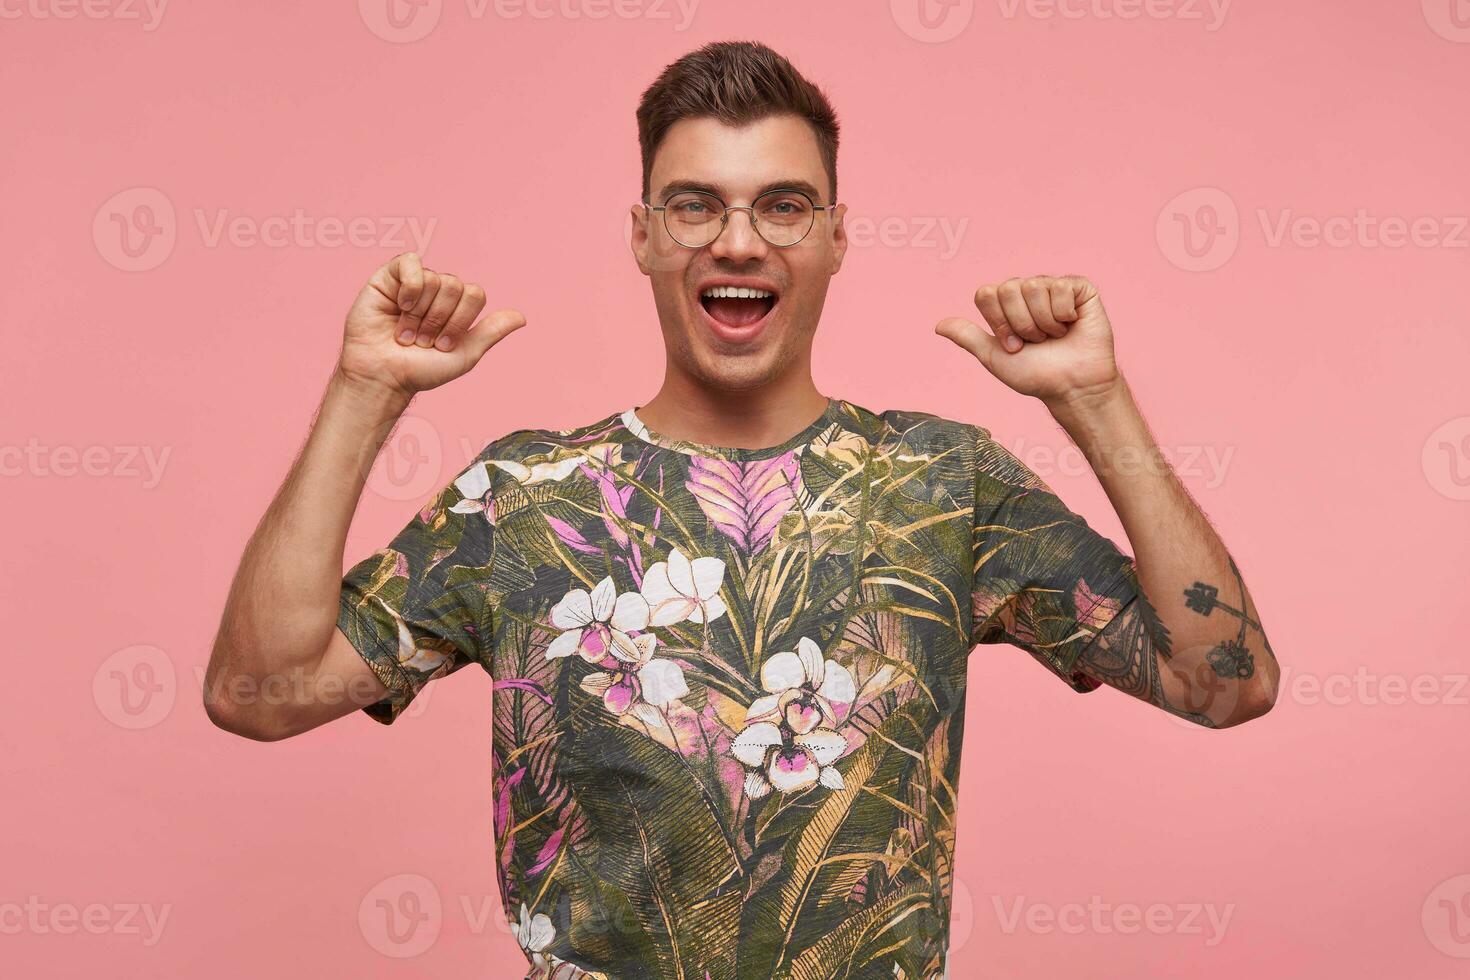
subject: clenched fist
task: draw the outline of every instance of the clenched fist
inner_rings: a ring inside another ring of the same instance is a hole
[[[959,316],[941,320],[934,330],[974,355],[999,381],[1016,391],[1050,403],[1106,389],[1120,378],[1114,355],[1112,330],[1097,289],[1087,278],[1076,276],[1037,276],[980,287],[974,301],[991,332]]]
[[[424,267],[417,253],[408,252],[395,257],[376,270],[347,313],[339,371],[353,383],[384,386],[407,397],[442,385],[468,372],[492,345],[527,322],[516,309],[498,309],[475,322],[488,301],[483,287]]]

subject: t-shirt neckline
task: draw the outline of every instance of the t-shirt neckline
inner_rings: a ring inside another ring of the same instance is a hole
[[[727,447],[687,440],[676,440],[648,428],[637,414],[638,406],[631,406],[619,414],[622,425],[631,435],[643,442],[657,448],[678,451],[688,455],[741,460],[759,460],[783,454],[811,442],[840,416],[840,399],[828,395],[826,406],[822,414],[799,432],[775,446],[755,448]]]

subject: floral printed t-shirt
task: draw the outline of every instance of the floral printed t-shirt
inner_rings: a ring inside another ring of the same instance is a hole
[[[917,411],[873,411],[833,397],[822,416],[780,446],[746,450],[672,440],[647,429],[633,407],[573,430],[519,429],[493,442],[383,549],[345,574],[338,624],[391,693],[365,712],[390,724],[428,682],[476,662],[493,676],[493,823],[501,899],[531,966],[527,978],[933,978],[945,975],[968,653],[978,644],[1013,643],[1079,692],[1098,686],[1074,667],[1086,644],[1139,593],[1134,565],[981,427]]]

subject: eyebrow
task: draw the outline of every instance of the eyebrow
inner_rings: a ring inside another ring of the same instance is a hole
[[[675,179],[667,182],[661,189],[661,195],[664,200],[676,193],[683,192],[695,192],[708,194],[724,200],[725,196],[721,188],[707,182],[689,179]],[[801,192],[820,204],[822,195],[815,186],[805,180],[795,179],[771,181],[758,188],[754,197],[775,190],[795,190]]]

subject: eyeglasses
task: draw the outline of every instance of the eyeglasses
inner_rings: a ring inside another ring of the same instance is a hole
[[[640,201],[649,211],[662,211],[666,230],[676,243],[687,248],[702,248],[714,242],[727,226],[730,211],[748,211],[753,229],[769,244],[776,247],[789,247],[802,241],[813,227],[816,211],[833,211],[837,204],[817,205],[803,192],[790,189],[775,189],[759,195],[750,206],[726,206],[720,198],[711,194],[687,191],[673,194],[661,206]]]

